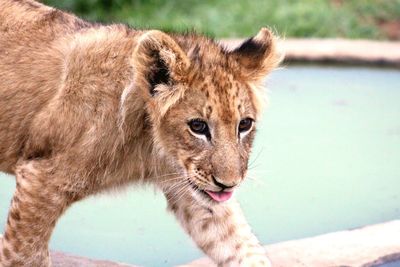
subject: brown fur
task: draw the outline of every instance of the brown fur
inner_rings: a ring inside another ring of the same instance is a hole
[[[46,6],[31,0],[1,0],[0,8],[0,170],[15,175],[17,186],[10,209],[4,236],[0,244],[0,266],[49,266],[48,243],[53,229],[59,217],[73,202],[102,191],[136,182],[153,183],[165,193],[170,208],[200,248],[221,266],[268,266],[268,261],[242,216],[238,205],[232,200],[220,204],[208,198],[202,190],[221,190],[212,180],[213,175],[221,183],[230,186],[238,186],[245,176],[251,146],[254,135],[254,126],[243,139],[238,133],[238,122],[244,118],[258,119],[261,104],[259,84],[262,78],[278,64],[279,58],[275,52],[274,38],[267,29],[262,29],[257,36],[245,42],[235,50],[229,51],[210,39],[192,34],[182,35],[151,31],[134,30],[122,25],[104,25],[90,24],[72,15]],[[187,123],[196,117],[207,121],[211,130],[210,140],[203,140],[192,134]]]

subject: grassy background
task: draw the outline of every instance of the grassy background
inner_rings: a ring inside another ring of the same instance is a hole
[[[191,29],[217,37],[240,37],[252,35],[262,26],[268,25],[276,29],[279,34],[288,37],[335,37],[381,39],[400,39],[400,0],[305,0],[301,1],[289,0],[184,0],[42,0],[47,4],[71,11],[91,21],[112,22],[123,22],[135,27],[156,28],[164,30],[178,30]]]

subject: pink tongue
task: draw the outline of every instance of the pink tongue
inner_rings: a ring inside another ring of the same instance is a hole
[[[230,199],[233,193],[234,192],[219,192],[205,191],[211,198],[218,202],[222,202],[226,201]]]

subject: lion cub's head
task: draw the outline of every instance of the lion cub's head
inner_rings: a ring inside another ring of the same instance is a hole
[[[197,36],[173,36],[157,31],[144,32],[138,41],[134,56],[135,76],[135,83],[141,91],[146,100],[146,106],[151,122],[154,141],[161,154],[165,155],[180,168],[183,177],[173,182],[186,186],[198,197],[214,202],[222,202],[229,199],[233,191],[244,179],[261,104],[260,84],[263,77],[277,65],[280,59],[275,50],[275,39],[268,29],[263,28],[256,36],[245,41],[236,49],[229,51],[211,40]]]

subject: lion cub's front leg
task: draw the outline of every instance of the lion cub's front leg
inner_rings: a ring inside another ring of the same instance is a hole
[[[38,163],[26,163],[18,167],[16,171],[16,188],[9,212],[5,232],[1,241],[0,250],[0,267],[45,267],[51,265],[49,256],[48,243],[52,232],[57,220],[67,207],[72,202],[70,196],[62,188],[65,184],[60,184],[61,177],[56,177],[54,173]]]
[[[244,217],[238,204],[233,199],[228,203],[219,204],[212,207],[207,207],[189,197],[183,197],[177,201],[169,200],[169,209],[173,211],[176,216],[185,229],[200,248],[221,267],[233,267],[235,266],[248,267],[252,266],[257,267],[262,267],[271,266],[269,259],[267,257],[263,248],[259,243],[256,237],[252,234],[251,230]]]

